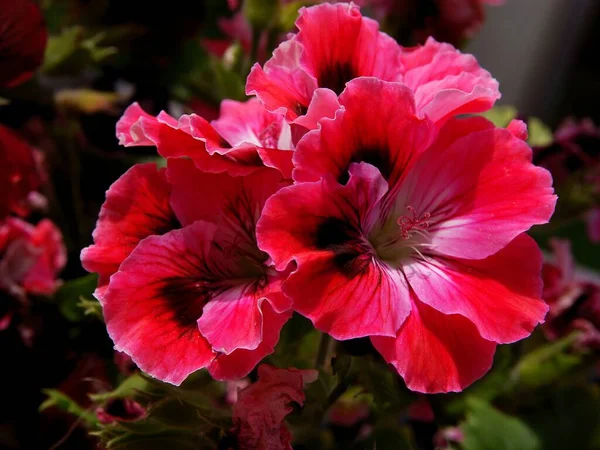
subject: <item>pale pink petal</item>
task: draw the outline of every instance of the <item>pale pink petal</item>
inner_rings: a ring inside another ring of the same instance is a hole
[[[481,336],[485,339],[499,343],[511,343],[529,336],[537,324],[543,321],[549,306],[541,299],[542,282],[540,274],[542,263],[541,254],[537,245],[529,236],[522,234],[497,253],[482,260],[466,260],[439,258],[428,258],[424,260],[417,260],[402,267],[419,300],[444,314],[460,314],[473,322]]]

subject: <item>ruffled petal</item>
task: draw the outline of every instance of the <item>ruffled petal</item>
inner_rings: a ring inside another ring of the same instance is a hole
[[[498,82],[486,71],[480,67],[476,59],[471,55],[463,54],[450,45],[438,42],[429,37],[425,45],[414,50],[405,52],[402,57],[404,73],[403,82],[414,91],[417,108],[420,112],[425,114],[434,122],[442,122],[451,116],[462,114],[483,112],[491,108],[500,96],[498,89]]]
[[[486,373],[491,367],[496,344],[482,338],[473,324],[460,315],[445,315],[414,299],[412,311],[395,338],[381,337],[370,338],[373,344],[387,362],[393,365],[404,380],[409,389],[429,394],[461,391]]]
[[[552,178],[547,170],[534,166],[531,162],[532,153],[527,144],[507,130],[490,127],[481,129],[482,118],[467,119],[452,119],[442,129],[438,141],[421,156],[395,194],[394,209],[388,215],[393,220],[406,214],[411,207],[418,218],[428,215],[430,246],[435,252],[460,258],[481,259],[495,253],[533,225],[547,223],[554,210],[556,199],[552,187]],[[476,131],[464,134],[471,122],[476,125]],[[459,138],[455,134],[455,127],[459,132]]]
[[[238,349],[228,355],[222,354],[218,355],[208,369],[212,377],[218,380],[231,380],[240,379],[248,375],[261,360],[266,356],[274,352],[275,346],[279,340],[280,333],[283,326],[292,316],[292,310],[290,309],[282,313],[275,312],[272,306],[268,302],[264,302],[262,306],[262,311],[264,324],[262,332],[262,340],[257,348],[253,350]]]
[[[377,167],[386,180],[393,185],[406,174],[418,155],[426,149],[433,135],[429,120],[417,117],[413,96],[409,89],[398,83],[390,83],[367,77],[350,81],[339,99],[342,109],[338,110],[334,120],[325,119],[321,121],[320,128],[305,135],[298,144],[294,157],[295,169],[293,173],[294,180],[298,182],[316,181],[325,176],[332,176],[343,184],[347,180],[350,163],[363,161]]]
[[[153,163],[135,165],[110,187],[106,195],[106,200],[101,209],[98,221],[93,234],[94,244],[82,250],[81,255],[82,264],[87,271],[99,274],[99,289],[108,283],[110,276],[116,272],[123,261],[133,250],[141,240],[149,236],[163,234],[180,226],[169,203],[171,189],[166,178],[165,169],[158,169]]]
[[[529,236],[522,234],[497,253],[482,260],[466,260],[439,258],[429,258],[411,263],[403,267],[411,286],[420,300],[444,314],[460,314],[474,323],[479,333],[484,339],[503,344],[511,343],[529,336],[537,324],[543,321],[549,306],[541,299],[542,284],[541,275],[542,259],[538,246]]]
[[[197,321],[214,290],[214,275],[211,270],[209,253],[216,226],[203,222],[197,222],[187,227],[169,232],[162,236],[151,236],[143,240],[122,264],[119,271],[111,277],[110,284],[104,296],[100,299],[108,332],[115,345],[115,349],[128,354],[141,370],[161,380],[178,385],[191,373],[210,364],[215,356],[208,341],[199,333]]]

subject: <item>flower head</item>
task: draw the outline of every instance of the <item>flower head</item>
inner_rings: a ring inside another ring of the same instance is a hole
[[[269,112],[255,98],[245,102],[226,100],[222,101],[219,119],[210,122],[195,114],[183,115],[177,120],[163,112],[154,117],[143,111],[136,102],[128,108],[117,124],[117,137],[123,146],[156,146],[160,155],[166,158],[183,156],[191,158],[197,167],[207,172],[216,173],[226,172],[235,175],[245,175],[265,166],[277,168],[287,177],[291,171],[292,140],[290,128],[281,115]]]
[[[11,87],[19,84],[29,79],[33,73],[42,63],[48,37],[42,13],[37,5],[31,0],[14,1],[10,0],[0,0],[0,87]]]
[[[233,177],[227,174],[209,174],[198,169],[192,160],[174,158],[169,160],[167,170],[158,170],[151,164],[135,166],[112,186],[103,207],[95,234],[95,245],[81,252],[86,269],[100,273],[100,287],[96,294],[102,305],[107,328],[117,350],[129,354],[140,369],[164,381],[179,384],[193,371],[207,366],[216,379],[242,378],[266,355],[272,352],[282,326],[291,315],[289,300],[281,292],[281,284],[286,274],[270,267],[267,255],[258,249],[254,235],[254,228],[266,199],[285,184],[279,171],[266,168],[245,176]]]
[[[490,108],[499,96],[497,82],[478,65],[474,57],[460,53],[448,44],[441,44],[431,39],[422,47],[415,49],[403,49],[389,36],[379,31],[378,22],[362,16],[357,5],[344,3],[324,4],[302,9],[296,25],[299,31],[275,50],[272,58],[262,66],[255,64],[248,78],[246,88],[247,94],[255,94],[269,110],[283,113],[289,122],[313,130],[322,117],[332,117],[338,108],[336,98],[344,89],[347,82],[358,77],[375,77],[384,81],[401,82],[413,90],[419,112],[428,115],[436,122],[455,114],[480,112]]]
[[[240,450],[291,450],[291,435],[284,422],[285,417],[293,411],[292,403],[302,406],[305,399],[303,388],[305,383],[314,381],[316,377],[316,371],[291,369],[278,369],[263,363],[258,370],[258,381],[252,384],[239,392],[238,399],[233,408],[234,431],[237,436]]]
[[[508,130],[497,129],[484,118],[451,119],[437,132],[429,120],[419,118],[410,90],[399,84],[364,78],[351,81],[339,99],[343,108],[334,119],[323,119],[321,127],[308,133],[298,145],[294,175],[308,180],[282,189],[267,201],[257,229],[259,247],[269,254],[278,268],[295,260],[297,267],[284,284],[283,291],[292,299],[295,310],[312,320],[317,328],[341,340],[370,336],[374,345],[387,361],[394,365],[411,389],[424,392],[443,392],[463,389],[490,368],[496,343],[509,343],[526,337],[544,317],[548,307],[541,299],[541,256],[536,244],[523,233],[533,225],[547,222],[556,204],[548,171],[531,165],[531,149]]]

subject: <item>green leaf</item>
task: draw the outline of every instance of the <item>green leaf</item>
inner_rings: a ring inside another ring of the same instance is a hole
[[[527,425],[518,419],[505,414],[501,412],[482,400],[470,397],[467,402],[469,408],[466,421],[462,426],[464,437],[463,450],[537,450],[542,448],[539,438]]]
[[[583,353],[572,353],[571,348],[577,338],[577,334],[575,333],[557,341],[546,344],[538,348],[522,357],[513,370],[511,376],[513,386],[518,390],[529,390],[533,388],[537,388],[551,384],[563,378],[568,374],[572,372],[583,364],[585,359]]]
[[[102,308],[100,304],[97,299],[90,299],[80,296],[77,306],[83,310],[84,316],[93,316],[101,320],[103,320]]]
[[[492,122],[498,127],[506,127],[510,122],[513,119],[517,116],[517,110],[514,106],[504,105],[499,105],[486,112],[482,113],[482,115]]]
[[[279,4],[279,0],[245,0],[243,4],[243,14],[254,29],[260,30],[268,28],[277,14]]]
[[[586,449],[600,448],[594,444],[595,435],[600,429],[600,393],[597,386],[584,385],[580,386],[569,386],[565,388],[553,390],[550,397],[544,400],[537,398],[538,406],[535,410],[522,417],[541,438],[543,450]]]
[[[196,450],[207,447],[201,447],[202,440],[197,436],[190,433],[175,432],[165,432],[149,435],[124,434],[111,440],[106,443],[107,450],[163,450],[167,449],[172,450]]]
[[[529,117],[528,120],[528,135],[529,133],[528,141],[529,145],[533,147],[542,147],[550,145],[553,141],[553,135],[552,130],[539,119],[535,117]]]
[[[367,448],[373,448],[379,450],[410,450],[417,449],[416,443],[412,442],[410,431],[405,427],[399,427],[396,425],[395,427],[389,426],[375,428],[371,437],[369,438]]]
[[[86,314],[84,309],[80,305],[82,298],[92,298],[93,293],[97,285],[97,275],[91,274],[65,282],[56,293],[54,298],[58,305],[59,310],[64,317],[73,322],[78,322],[84,319]],[[90,304],[86,303],[86,309]],[[91,300],[87,300],[88,302],[94,302]]]
[[[91,394],[90,397],[93,401],[101,403],[111,399],[131,398],[140,392],[144,393],[152,391],[152,386],[143,376],[137,373],[126,378],[114,391],[96,394]]]
[[[83,408],[65,394],[55,389],[45,389],[42,391],[48,398],[39,406],[39,411],[43,411],[50,408],[55,407],[60,410],[75,416],[85,422],[87,426],[92,427],[97,425],[98,421],[94,413]]]

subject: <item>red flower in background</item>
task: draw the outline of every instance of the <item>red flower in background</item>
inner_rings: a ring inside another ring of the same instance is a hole
[[[66,252],[60,231],[52,222],[46,219],[40,221],[37,225],[33,225],[16,218],[9,218],[0,224],[0,288],[17,297],[21,297],[28,293],[39,295],[50,295],[55,291],[59,284],[57,277],[66,264]]]
[[[211,174],[200,171],[191,160],[169,159],[167,170],[158,170],[151,164],[135,166],[110,188],[94,236],[96,244],[82,252],[83,267],[100,274],[100,286],[96,294],[102,305],[107,328],[117,350],[128,354],[142,370],[164,381],[179,384],[193,371],[206,367],[216,379],[240,378],[249,373],[259,360],[273,351],[283,325],[291,315],[289,300],[281,293],[281,283],[287,274],[271,269],[266,255],[256,247],[254,228],[266,199],[284,185],[281,174],[276,170],[264,168],[244,177],[232,177],[226,174]]]
[[[240,450],[291,450],[291,434],[284,422],[285,417],[293,411],[292,402],[302,407],[305,397],[303,388],[305,383],[309,383],[316,380],[317,372],[312,370],[280,369],[264,364],[258,368],[258,381],[240,391],[238,395],[238,399],[233,408],[233,415],[234,431],[237,437]]]
[[[571,253],[570,242],[565,240],[553,239],[551,243],[554,258],[552,262],[545,263],[542,271],[544,283],[543,297],[550,307],[546,323],[543,328],[545,334],[551,341],[565,336],[574,331],[582,332],[577,342],[580,347],[600,349],[600,280],[577,270]]]
[[[10,213],[24,216],[29,213],[31,196],[41,185],[41,178],[32,148],[7,127],[0,125],[0,193],[0,220]]]
[[[137,103],[130,106],[117,124],[117,137],[123,146],[156,146],[160,155],[166,158],[183,156],[191,158],[199,169],[213,173],[227,172],[233,175],[245,175],[265,166],[277,168],[288,178],[291,173],[291,155],[292,143],[290,129],[281,115],[266,111],[257,100],[252,99],[244,103],[228,100],[222,101],[219,119],[210,123],[196,114],[183,115],[178,121],[163,111],[156,118],[144,112]]]
[[[410,90],[399,84],[364,78],[351,81],[339,99],[343,107],[333,120],[323,119],[320,128],[306,134],[296,149],[294,177],[310,181],[284,188],[268,200],[257,228],[258,244],[282,270],[293,260],[297,266],[282,288],[293,301],[294,309],[312,320],[316,327],[340,340],[370,336],[375,347],[402,375],[410,389],[429,393],[461,390],[482,375],[490,368],[496,343],[510,343],[528,336],[548,310],[541,297],[541,255],[535,242],[523,233],[533,225],[547,222],[556,205],[549,172],[531,165],[531,149],[508,130],[497,129],[485,118],[451,119],[439,130],[427,119],[420,119]]]
[[[0,0],[0,87],[11,87],[28,80],[43,61],[44,53],[48,37],[42,13],[37,5],[32,0]]]
[[[296,26],[300,31],[275,49],[273,57],[262,66],[255,64],[247,80],[246,92],[257,96],[269,110],[285,114],[287,120],[308,129],[315,129],[319,119],[333,116],[338,107],[335,97],[343,91],[347,82],[357,77],[366,76],[403,83],[413,90],[418,110],[437,122],[455,114],[481,112],[491,108],[498,97],[498,84],[489,73],[481,68],[473,56],[462,54],[449,45],[428,40],[425,46],[414,49],[403,49],[389,36],[380,32],[377,22],[363,16],[354,4],[326,4],[301,9]]]

